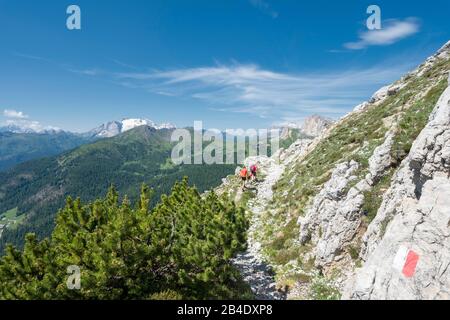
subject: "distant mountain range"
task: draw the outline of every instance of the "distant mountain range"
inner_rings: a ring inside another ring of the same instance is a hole
[[[120,134],[141,126],[145,126],[158,130],[166,129],[171,130],[177,127],[170,123],[157,124],[151,120],[147,119],[131,118],[126,118],[119,121],[110,121],[84,133],[75,133],[55,128],[47,129],[33,129],[28,126],[10,125],[0,127],[0,171],[6,170],[18,164],[34,159],[53,156],[85,144],[93,142],[99,139],[115,137]],[[302,123],[287,123],[279,127],[281,130],[282,147],[286,147],[296,140],[301,137],[315,137],[323,130],[332,124],[333,120],[316,115],[306,118]]]
[[[31,129],[33,128],[17,125],[8,125],[0,128],[0,171],[8,169],[18,164],[34,159],[56,155],[60,153],[97,140],[103,138],[113,137],[119,134],[140,126],[147,126],[156,130],[165,129],[175,129],[174,125],[168,123],[160,124],[156,124],[152,121],[147,119],[124,119],[120,121],[112,121],[101,125],[85,133],[76,133],[60,130],[62,129]]]
[[[3,126],[0,126],[0,133],[11,133],[32,134],[52,134],[62,132],[63,130],[56,128],[46,129],[36,128],[32,128],[28,126],[22,126],[18,123],[14,124],[7,124]]]
[[[0,126],[0,133],[4,133],[6,132],[10,133],[33,134],[55,134],[63,132],[69,133],[80,136],[101,137],[112,137],[121,133],[143,125],[159,130],[160,129],[172,129],[176,128],[174,124],[168,123],[157,124],[151,120],[147,119],[133,118],[126,118],[119,121],[110,121],[84,133],[76,133],[56,128],[33,128],[28,125],[21,126],[20,123],[8,124],[4,126]]]

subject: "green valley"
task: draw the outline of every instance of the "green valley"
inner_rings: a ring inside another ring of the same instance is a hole
[[[97,198],[106,192],[110,185],[114,185],[122,195],[126,195],[133,201],[139,197],[135,187],[144,182],[154,189],[155,196],[152,200],[153,206],[162,194],[167,194],[176,181],[188,175],[191,185],[194,185],[202,192],[220,184],[221,179],[234,171],[234,165],[188,165],[174,166],[170,165],[170,157],[172,146],[170,142],[171,130],[166,129],[158,130],[143,125],[115,137],[101,140],[64,153],[58,156],[34,160],[17,166],[6,172],[0,173],[0,212],[4,212],[16,207],[19,214],[24,215],[22,223],[13,230],[7,227],[0,240],[0,252],[7,243],[22,245],[26,233],[33,232],[40,238],[49,236],[53,229],[55,213],[62,207],[67,196],[79,197],[84,201],[90,201]]]

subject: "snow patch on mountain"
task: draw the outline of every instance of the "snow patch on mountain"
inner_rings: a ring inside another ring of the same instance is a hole
[[[171,123],[167,123],[157,124],[151,120],[147,119],[132,118],[128,118],[121,121],[111,121],[101,125],[98,127],[90,131],[89,134],[93,136],[104,138],[112,137],[140,126],[148,126],[157,130],[166,129],[173,129],[177,128]]]

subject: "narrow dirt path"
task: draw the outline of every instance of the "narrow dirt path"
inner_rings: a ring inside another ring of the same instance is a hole
[[[250,286],[255,295],[256,299],[265,300],[281,300],[286,298],[285,295],[277,290],[275,280],[271,269],[263,260],[260,251],[261,244],[255,238],[255,233],[262,225],[261,216],[273,196],[272,188],[281,176],[284,170],[283,166],[276,163],[274,159],[263,157],[258,157],[249,161],[260,161],[259,173],[265,176],[257,182],[252,182],[256,190],[256,197],[248,201],[248,209],[251,213],[250,222],[250,227],[248,233],[248,247],[246,251],[240,254],[233,260],[233,264],[239,269],[244,279]]]

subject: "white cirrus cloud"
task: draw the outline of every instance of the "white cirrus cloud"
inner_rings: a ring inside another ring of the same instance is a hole
[[[7,118],[21,119],[25,119],[28,118],[28,115],[24,114],[22,111],[18,111],[11,109],[6,109],[3,111],[3,115]]]
[[[351,50],[358,50],[366,48],[370,46],[381,46],[390,45],[415,34],[420,30],[419,20],[415,18],[408,18],[404,20],[397,20],[395,19],[384,21],[385,26],[379,30],[369,30],[362,32],[360,32],[358,41],[345,43],[344,47]]]
[[[217,65],[209,67],[188,68],[165,71],[155,71],[136,73],[116,73],[115,76],[119,81],[135,88],[140,88],[158,94],[162,92],[166,95],[199,99],[207,103],[212,110],[251,114],[262,118],[283,119],[294,118],[309,114],[316,113],[334,118],[345,114],[358,104],[369,97],[376,89],[391,82],[410,69],[413,64],[398,64],[375,66],[365,69],[356,69],[297,74],[290,74],[266,70],[254,64],[236,64],[230,65]]]

